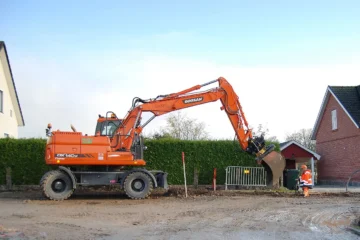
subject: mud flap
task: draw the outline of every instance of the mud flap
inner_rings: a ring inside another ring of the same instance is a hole
[[[284,157],[279,153],[275,151],[272,151],[263,158],[262,159],[261,163],[265,168],[267,172],[267,186],[270,187],[279,187],[280,184],[279,180],[281,179],[279,178],[283,176],[283,171],[285,170],[286,162]]]
[[[152,174],[155,176],[157,183],[158,187],[163,188],[166,190],[168,190],[169,187],[168,186],[167,179],[168,173],[164,172],[156,172]]]

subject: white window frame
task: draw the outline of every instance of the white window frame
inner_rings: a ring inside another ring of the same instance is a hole
[[[338,129],[337,118],[337,110],[335,109],[331,111],[331,116],[332,130],[336,130]]]

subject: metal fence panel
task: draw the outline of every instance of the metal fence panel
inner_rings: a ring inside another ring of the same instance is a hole
[[[226,169],[226,174],[225,187],[226,191],[228,186],[267,186],[266,183],[266,173],[265,168],[261,167],[253,167],[233,166],[228,166]]]

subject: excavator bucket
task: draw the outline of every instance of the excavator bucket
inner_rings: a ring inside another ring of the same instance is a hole
[[[283,172],[285,168],[286,162],[284,157],[279,153],[275,151],[272,151],[264,157],[262,159],[261,164],[264,166],[267,173],[267,186],[276,188],[279,187],[280,182],[280,178],[283,174]]]

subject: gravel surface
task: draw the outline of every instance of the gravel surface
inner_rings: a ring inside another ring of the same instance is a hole
[[[353,193],[349,194],[313,194],[307,199],[295,194],[230,191],[220,191],[214,192],[205,190],[189,191],[189,198],[184,198],[181,190],[177,189],[153,194],[150,199],[140,200],[128,200],[123,193],[105,191],[94,193],[80,192],[73,195],[70,199],[58,202],[43,199],[38,191],[14,192],[0,192],[0,239],[174,239],[297,239],[359,239],[358,235],[346,229],[360,218],[360,194]]]

